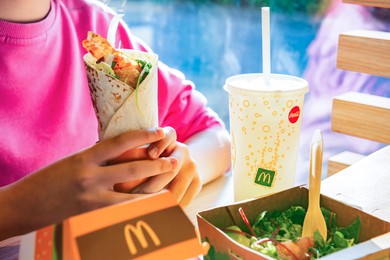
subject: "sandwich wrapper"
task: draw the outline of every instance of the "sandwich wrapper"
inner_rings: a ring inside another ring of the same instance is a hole
[[[98,121],[99,140],[103,140],[123,133],[127,131],[132,130],[156,127],[158,126],[157,84],[157,68],[158,56],[155,54],[132,50],[121,49],[120,51],[133,58],[147,61],[151,63],[152,67],[145,79],[139,85],[136,90],[123,82],[95,68],[96,59],[88,52],[84,57],[84,59],[91,96]]]

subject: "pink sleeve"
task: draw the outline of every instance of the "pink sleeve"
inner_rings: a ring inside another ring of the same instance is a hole
[[[184,75],[178,71],[177,71],[161,63],[159,65],[159,73],[158,77],[159,83],[159,121],[161,126],[171,126],[177,131],[178,141],[183,142],[194,134],[214,126],[223,124],[215,112],[208,108],[206,99],[201,93],[194,89],[194,86],[192,82],[185,80]]]
[[[224,126],[222,121],[215,112],[208,107],[206,98],[199,92],[195,89],[193,83],[185,79],[184,75],[180,72],[167,66],[159,61],[158,70],[158,88],[159,126],[171,126],[176,130],[178,142],[183,142],[193,135],[208,128],[215,126]],[[130,48],[145,51],[152,52],[150,48],[138,38],[131,34],[130,30],[124,25],[118,29],[118,34],[120,38],[122,48]]]

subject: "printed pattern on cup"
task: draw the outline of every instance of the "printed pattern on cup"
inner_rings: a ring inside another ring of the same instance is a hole
[[[235,193],[244,193],[248,194],[259,195],[259,189],[278,191],[293,185],[294,181],[296,157],[300,131],[300,118],[301,108],[303,104],[303,94],[299,96],[290,96],[288,97],[274,93],[265,94],[262,96],[255,96],[233,94],[229,93],[230,122],[232,141],[232,168],[235,180],[235,185],[243,187],[235,189]]]

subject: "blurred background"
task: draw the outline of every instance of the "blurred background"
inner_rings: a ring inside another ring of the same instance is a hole
[[[222,89],[227,78],[237,74],[262,72],[261,7],[270,6],[271,40],[271,73],[287,74],[304,78],[309,82],[310,92],[305,95],[299,151],[297,162],[296,184],[307,183],[309,168],[309,152],[311,137],[316,129],[321,129],[324,138],[323,177],[326,178],[328,158],[336,154],[345,151],[366,155],[378,150],[383,144],[344,135],[331,130],[331,114],[333,97],[349,91],[353,91],[381,96],[390,97],[390,79],[367,74],[336,69],[337,50],[339,34],[356,29],[372,30],[390,32],[390,9],[356,5],[343,3],[341,0],[157,0],[101,0],[120,13],[124,14],[124,19],[134,34],[142,39],[159,55],[159,59],[166,64],[183,72],[188,80],[193,81],[197,89],[207,97],[209,106],[222,118],[228,130],[230,128],[229,119],[228,94]]]
[[[327,1],[315,0],[212,0],[101,0],[118,12],[124,14],[124,18],[133,33],[142,39],[159,55],[159,59],[166,64],[183,72],[188,79],[194,82],[197,89],[207,97],[210,107],[220,115],[225,124],[229,128],[228,103],[228,95],[222,88],[227,77],[237,74],[262,72],[261,13],[261,7],[269,5],[271,12],[271,62],[272,72],[301,76],[307,63],[306,49],[315,36],[328,3]]]

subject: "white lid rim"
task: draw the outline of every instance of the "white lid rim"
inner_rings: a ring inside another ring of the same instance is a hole
[[[278,89],[274,89],[271,87],[268,89],[258,89],[260,90],[242,88],[236,85],[229,82],[239,78],[258,77],[263,77],[263,73],[251,73],[247,74],[240,74],[232,76],[226,79],[225,84],[223,88],[228,92],[239,92],[243,94],[246,93],[251,95],[262,94],[282,94],[286,93],[287,94],[291,94],[295,92],[306,94],[309,90],[308,82],[305,79],[294,76],[282,74],[271,74],[271,77],[274,78],[294,80],[302,83],[301,87],[293,89],[284,90]]]

